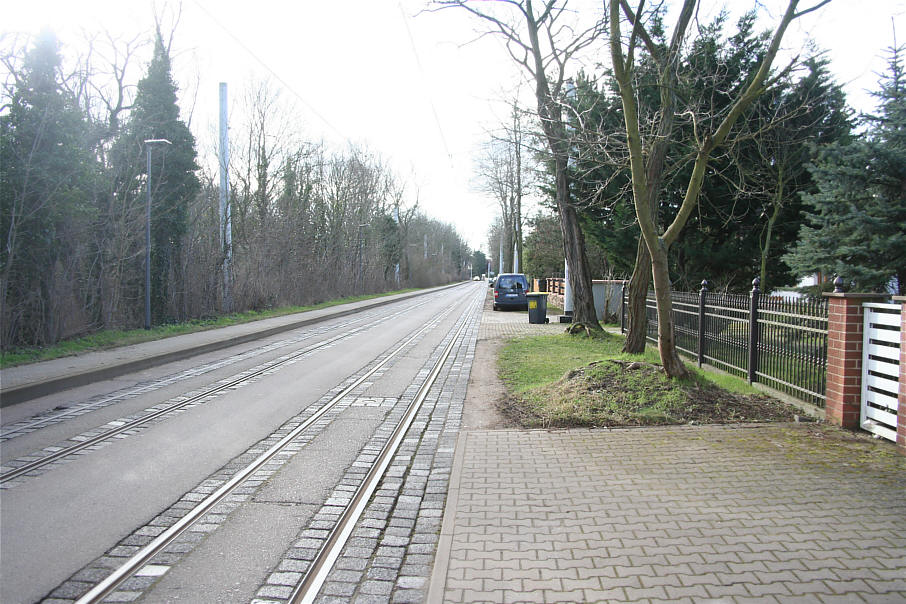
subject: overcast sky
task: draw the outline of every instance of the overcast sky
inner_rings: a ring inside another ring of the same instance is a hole
[[[417,198],[425,213],[454,225],[473,247],[485,249],[487,229],[495,214],[495,201],[482,197],[472,186],[473,158],[490,130],[507,118],[506,100],[514,94],[523,76],[509,59],[501,43],[491,36],[476,40],[481,24],[460,11],[418,14],[427,2],[416,0],[184,0],[174,42],[174,66],[184,113],[193,107],[192,126],[203,154],[214,147],[218,82],[228,82],[234,123],[238,103],[251,84],[267,78],[287,105],[294,105],[295,126],[307,139],[323,139],[336,149],[350,143],[366,146],[386,159],[408,185],[410,202]],[[865,90],[875,88],[877,73],[885,69],[883,50],[893,44],[893,19],[906,39],[906,0],[834,0],[830,5],[792,25],[786,47],[794,53],[809,34],[830,53],[832,71],[846,89],[851,103],[864,111],[873,108]],[[127,38],[152,30],[152,3],[127,0],[31,0],[5,3],[2,31],[35,33],[45,24],[57,31],[67,53],[80,52],[83,32],[109,31]],[[699,17],[706,22],[721,5],[738,12],[754,5],[754,1],[730,0],[720,4],[706,0]],[[785,3],[780,0],[762,0],[764,28],[775,24]],[[584,12],[601,11],[600,0],[572,0]],[[137,65],[136,80],[141,75],[150,53],[145,49]]]

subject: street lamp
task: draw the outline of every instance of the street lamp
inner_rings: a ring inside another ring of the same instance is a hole
[[[157,144],[173,145],[168,139],[147,139],[143,141],[146,147],[147,161],[146,184],[147,192],[145,238],[146,247],[145,254],[145,322],[144,327],[146,330],[151,328],[151,262],[150,258],[151,250],[151,186],[150,182],[151,168],[151,147]]]

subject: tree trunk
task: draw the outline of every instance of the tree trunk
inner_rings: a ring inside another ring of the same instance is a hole
[[[556,158],[557,199],[564,245],[564,251],[570,274],[570,283],[574,300],[573,321],[577,323],[585,323],[591,328],[601,330],[595,311],[592,286],[583,233],[581,229],[575,209],[569,202],[568,179],[565,159]]]
[[[688,377],[688,371],[676,352],[674,323],[673,319],[671,285],[669,277],[667,247],[660,238],[655,246],[649,246],[654,248],[651,259],[657,306],[658,328],[658,348],[662,364],[667,375],[676,378]]]
[[[512,230],[509,226],[505,226],[501,235],[503,239],[503,245],[504,255],[503,253],[504,262],[500,272],[513,272],[512,270],[514,265],[513,260],[513,234]]]
[[[569,154],[568,137],[558,93],[552,93],[546,73],[546,66],[540,50],[538,24],[533,13],[531,1],[527,0],[524,13],[530,41],[529,49],[533,58],[538,116],[554,162],[556,187],[556,199],[563,238],[564,252],[570,275],[570,281],[574,302],[573,322],[586,324],[590,329],[601,330],[595,314],[592,285],[584,238],[575,209],[571,203],[567,168]],[[560,67],[562,77],[563,63]]]
[[[784,190],[784,175],[783,164],[780,164],[778,168],[777,188],[774,195],[773,202],[773,211],[768,221],[761,251],[761,261],[760,272],[761,284],[765,291],[771,291],[767,279],[767,264],[769,256],[774,225],[779,217],[782,205]]]
[[[647,315],[646,302],[651,276],[651,258],[643,238],[640,235],[635,265],[630,282],[628,296],[628,304],[629,328],[622,352],[633,354],[643,354],[647,343]]]

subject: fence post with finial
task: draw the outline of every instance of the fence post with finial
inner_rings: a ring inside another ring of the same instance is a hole
[[[706,338],[706,315],[705,311],[707,294],[709,284],[707,280],[702,280],[701,285],[699,301],[698,318],[698,367],[701,368],[704,362]]]
[[[749,349],[748,372],[748,383],[751,384],[757,381],[758,361],[759,330],[758,321],[758,311],[760,292],[760,278],[756,277],[752,282],[752,289],[750,294],[749,317]]]
[[[834,288],[833,293],[845,293],[843,288],[844,282],[841,276],[837,275],[833,281]]]

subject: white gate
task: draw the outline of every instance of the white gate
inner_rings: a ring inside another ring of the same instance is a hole
[[[886,439],[896,441],[899,390],[905,386],[899,383],[901,308],[899,304],[867,303],[863,305],[864,314],[862,378],[862,396],[860,418],[860,424],[862,428]]]

